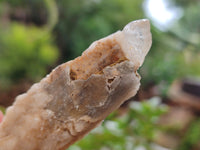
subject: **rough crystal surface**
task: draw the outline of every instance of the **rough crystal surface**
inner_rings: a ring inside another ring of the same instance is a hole
[[[48,75],[38,83],[34,84],[26,93],[17,97],[14,105],[7,109],[6,115],[3,121],[0,125],[0,150],[64,150],[73,143],[81,138],[91,130],[101,123],[102,120],[110,113],[116,109],[126,100],[135,95],[140,85],[140,77],[137,73],[137,70],[142,64],[146,55],[150,48],[151,44],[151,36],[149,22],[148,20],[140,20],[129,23],[122,31],[119,31],[95,42],[79,57],[74,60],[65,63],[57,67]]]

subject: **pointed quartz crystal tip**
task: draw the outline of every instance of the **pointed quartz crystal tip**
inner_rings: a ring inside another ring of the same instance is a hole
[[[85,50],[81,56],[73,60],[60,65],[57,67],[48,75],[38,83],[34,84],[27,92],[17,97],[13,105],[7,109],[6,114],[0,126],[0,150],[64,150],[76,141],[80,139],[104,120],[106,116],[119,107],[122,103],[136,94],[140,84],[140,77],[137,72],[137,70],[142,64],[146,55],[150,48],[151,44],[151,37],[149,20],[142,20],[134,21],[125,26],[122,31],[118,31],[104,38],[94,42]]]
[[[127,58],[133,62],[139,67],[142,65],[145,58],[151,46],[152,42],[152,38],[150,30],[150,24],[149,20],[145,19],[143,19],[141,20],[133,21],[126,25],[122,31],[124,35],[124,40],[122,40],[122,48],[123,46],[126,51],[127,49],[126,54],[125,52]]]

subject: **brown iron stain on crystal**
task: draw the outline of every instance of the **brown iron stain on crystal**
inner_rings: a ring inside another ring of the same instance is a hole
[[[72,62],[71,61],[70,68],[71,66],[70,76],[72,80],[82,79],[85,80],[93,74],[100,74],[105,67],[108,66],[113,65],[122,61],[127,60],[124,55],[122,50],[120,46],[116,41],[117,40],[108,40],[104,42],[97,42],[92,52],[90,51],[86,53],[83,53],[83,55],[77,58]],[[103,53],[104,55],[101,54]]]

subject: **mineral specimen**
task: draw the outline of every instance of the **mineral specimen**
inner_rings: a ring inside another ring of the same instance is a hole
[[[147,53],[151,46],[151,37],[149,20],[142,20],[134,21],[126,25],[124,29],[92,43],[90,47],[79,57],[74,60],[62,64],[56,68],[48,75],[38,83],[34,84],[26,93],[17,97],[13,105],[7,109],[6,114],[0,126],[0,150],[64,150],[76,141],[80,139],[92,129],[99,125],[104,118],[110,113],[115,110],[126,100],[135,95],[140,85],[140,77],[137,70],[142,64]]]

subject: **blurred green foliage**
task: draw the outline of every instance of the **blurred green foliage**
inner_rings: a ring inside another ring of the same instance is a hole
[[[133,20],[146,18],[142,7],[144,0],[139,1],[127,0],[61,0],[46,0],[42,1],[38,0],[0,0],[0,15],[3,16],[0,23],[0,87],[3,88],[23,79],[36,81],[46,74],[49,66],[54,65],[60,53],[59,63],[75,58],[94,41],[123,28],[124,25]],[[151,49],[143,66],[140,71],[142,77],[142,86],[148,86],[151,82],[159,87],[161,96],[166,96],[168,88],[175,79],[190,76],[195,76],[200,77],[200,21],[200,12],[199,14],[200,2],[197,0],[169,0],[171,4],[181,8],[183,10],[183,14],[181,18],[175,22],[175,24],[165,31],[161,31],[153,25],[151,27],[153,38],[153,44]],[[99,150],[110,150],[135,149],[142,147],[148,150],[153,148],[151,146],[156,131],[161,130],[157,124],[159,116],[165,112],[166,108],[159,104],[159,100],[154,98],[148,102],[141,103],[135,102],[130,105],[130,110],[125,116],[118,118],[111,116],[99,127],[81,141],[69,148],[71,150]],[[193,122],[182,141],[179,150],[185,150],[192,149],[199,139],[199,120]]]
[[[46,5],[46,0],[40,1],[42,0],[0,0],[1,4],[0,5],[5,6],[9,5],[7,6],[10,8],[7,13],[8,13],[9,17],[13,20],[20,21],[26,23],[33,23],[39,26],[44,25],[47,21],[47,13],[48,11]]]
[[[178,78],[192,77],[196,77],[200,78],[200,66],[199,68],[200,60],[200,22],[199,24],[200,16],[199,10],[200,2],[195,0],[191,1],[181,1],[177,0],[172,1],[168,0],[171,4],[181,9],[183,13],[181,18],[175,22],[172,26],[165,31],[159,31],[156,27],[152,26],[153,43],[152,47],[142,68],[141,69],[141,73],[143,78],[142,80],[143,86],[150,84],[148,83],[153,83],[159,87],[162,96],[166,96],[169,87],[174,80]]]
[[[70,1],[59,0],[55,1],[58,8],[59,19],[53,30],[54,35],[61,53],[60,62],[64,62],[74,58],[81,54],[83,50],[84,50],[94,41],[120,29],[128,22],[145,17],[145,15],[142,7],[143,1],[121,0],[88,0],[84,1],[78,0]],[[198,11],[200,3],[194,0],[190,2],[185,1],[183,2],[178,1],[171,1],[171,5],[175,5],[184,9],[182,18],[175,23],[175,25],[165,32],[159,31],[156,27],[152,26],[153,42],[152,48],[148,55],[148,58],[142,68],[141,73],[143,77],[142,84],[144,86],[153,83],[159,85],[161,90],[161,94],[166,95],[168,87],[174,79],[189,76],[200,76],[200,70],[198,66],[200,61],[199,50],[199,37],[197,33],[199,32],[199,25],[198,21],[200,18]],[[16,1],[12,0],[6,1],[15,9],[11,10],[11,14],[14,14],[18,8],[25,7],[24,11],[30,10],[28,17],[33,21],[31,22],[36,24],[40,21],[42,25],[49,22],[44,18],[51,15],[56,13],[55,9],[48,9],[48,2],[54,2],[49,0],[44,1],[32,0],[27,1],[23,0]],[[39,21],[35,21],[34,12],[36,8],[38,16],[43,16]]]
[[[124,25],[133,20],[140,19],[144,17],[142,6],[143,1],[121,0],[109,0],[111,1],[103,0],[84,0],[86,1],[78,0],[72,0],[74,1],[66,0],[55,0],[56,4],[58,8],[59,19],[54,29],[54,35],[56,36],[56,40],[62,54],[61,57],[61,62],[74,58],[81,54],[93,41],[108,35],[122,28]],[[20,21],[29,22],[39,25],[43,25],[48,21],[44,18],[49,15],[48,10],[49,3],[54,0],[37,1],[39,0],[17,0],[19,1],[11,0],[2,0],[10,5],[13,9],[10,10],[10,14]],[[23,9],[26,16],[23,19],[15,15],[18,9]],[[37,10],[37,13],[34,11]]]
[[[100,150],[104,149],[109,150],[134,150],[140,147],[146,148],[148,150],[153,150],[151,144],[155,136],[155,131],[161,130],[157,124],[159,117],[164,113],[168,111],[167,106],[161,104],[159,98],[155,97],[148,101],[140,102],[133,102],[131,103],[129,112],[123,116],[116,118],[112,118],[113,121],[109,120],[103,121],[103,125],[94,130],[82,140],[77,143],[69,148],[69,150]]]
[[[200,130],[199,125],[200,127],[200,119],[196,119],[198,120],[193,121],[190,126],[182,140],[182,141],[178,149],[179,150],[189,150],[198,149],[198,147],[200,140]]]
[[[12,9],[9,10],[9,15],[13,18],[19,21],[32,23],[38,25],[45,25],[50,23],[51,29],[54,24],[53,33],[54,35],[61,53],[60,62],[64,62],[67,60],[72,59],[80,55],[82,51],[86,49],[93,41],[103,37],[120,29],[128,22],[137,19],[144,18],[145,16],[142,6],[144,1],[120,0],[88,0],[84,1],[78,0],[71,1],[67,0],[47,0],[43,1],[33,0],[28,1],[24,0],[14,1],[16,0],[0,0],[7,3]],[[142,68],[141,73],[144,78],[142,79],[143,86],[153,83],[161,86],[161,92],[166,96],[167,89],[173,80],[183,77],[192,76],[200,76],[200,70],[198,66],[200,61],[199,50],[200,46],[199,27],[200,25],[198,21],[200,18],[199,11],[200,2],[196,0],[189,1],[167,0],[173,5],[177,6],[183,10],[183,16],[170,28],[166,31],[160,31],[152,25],[153,43],[151,50],[148,55],[148,58]],[[25,13],[25,17],[20,18],[20,15],[16,16],[19,9]],[[58,9],[58,21],[53,17]],[[48,15],[55,19],[46,19]],[[37,10],[37,16],[36,14],[34,10]]]
[[[92,42],[110,34],[120,29],[126,24],[131,21],[136,19],[143,18],[144,14],[142,10],[142,1],[122,0],[90,0],[84,1],[78,0],[70,1],[58,0],[57,2],[59,13],[60,20],[56,26],[54,31],[57,37],[58,44],[60,47],[64,55],[63,54],[62,60],[66,61],[67,60],[76,57],[82,53]],[[138,13],[133,13],[132,9],[133,10]]]
[[[1,88],[6,88],[9,84],[17,81],[24,78],[29,79],[34,81],[39,79],[46,74],[46,66],[53,65],[58,57],[58,52],[56,47],[53,43],[53,40],[50,33],[47,33],[46,31],[34,26],[25,26],[21,24],[16,23],[12,23],[7,26],[0,26],[0,64],[0,78]]]
[[[59,62],[61,63],[74,58],[81,54],[93,41],[108,35],[122,28],[127,22],[144,17],[144,14],[142,10],[142,1],[122,0],[113,0],[109,1],[105,0],[99,1],[89,0],[85,1],[77,0],[71,1],[59,0],[55,1],[51,0],[40,1],[36,0],[28,0],[30,1],[22,0],[17,1],[13,0],[1,0],[4,5],[8,6],[7,15],[11,20],[19,21],[19,22],[27,24],[33,24],[38,26],[38,30],[44,30],[44,26],[45,27],[49,28],[47,35],[48,36],[53,33],[56,41],[61,53]],[[23,54],[21,58],[22,62],[18,62],[18,71],[1,71],[1,72],[5,74],[1,82],[9,83],[12,80],[8,80],[10,75],[10,79],[15,78],[27,76],[29,78],[34,79],[39,77],[45,72],[45,68],[38,64],[29,66],[30,71],[24,68],[23,64],[30,58],[22,58]],[[10,68],[10,64],[13,62],[5,58],[2,53],[2,57],[8,61],[8,63],[4,61],[6,68]],[[57,57],[56,51],[55,58],[49,58],[50,63],[47,65],[51,65]],[[21,43],[25,43],[28,41],[19,41],[18,47]],[[53,42],[52,41],[52,37],[50,37],[49,43]],[[28,35],[30,31],[27,29],[26,34]],[[38,45],[36,43],[32,43],[32,46]],[[132,13],[133,8],[137,13]],[[59,14],[58,19],[60,20],[57,20],[56,14]],[[52,49],[56,46],[49,45]],[[27,51],[20,47],[21,51]],[[33,50],[35,48],[31,49],[37,53],[38,50]],[[34,55],[36,54],[31,54],[31,56],[38,57]],[[41,58],[44,59],[48,59],[48,55],[46,58]],[[40,60],[43,64],[44,60]],[[28,37],[23,38],[27,40]],[[14,41],[15,40],[7,39],[8,40]],[[42,67],[37,68],[38,65]],[[36,33],[39,37],[40,35]],[[9,75],[7,78],[7,73]],[[37,13],[34,11],[37,10]],[[40,40],[42,40],[42,36]]]

